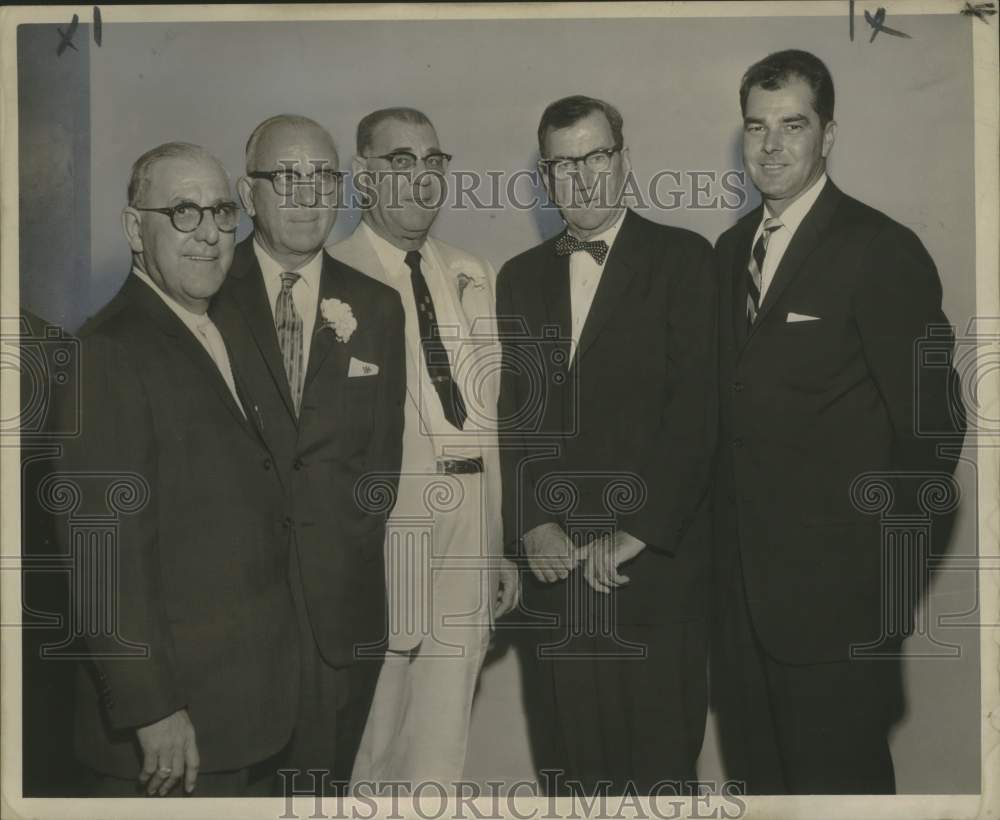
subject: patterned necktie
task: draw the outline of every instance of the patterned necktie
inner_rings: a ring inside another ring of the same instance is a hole
[[[608,245],[604,240],[590,241],[581,241],[567,232],[560,236],[555,245],[556,253],[561,256],[568,255],[577,251],[583,251],[589,253],[598,264],[603,265],[609,251]]]
[[[278,342],[296,415],[299,413],[304,380],[303,343],[303,321],[295,306],[292,296],[292,288],[300,278],[300,274],[292,272],[282,272],[281,277],[282,288],[277,298],[275,310],[275,320]]]
[[[447,353],[441,340],[433,303],[429,289],[421,270],[421,253],[414,250],[406,254],[405,261],[411,272],[411,281],[417,309],[419,328],[426,366],[431,381],[438,395],[445,416],[450,423],[459,430],[463,428],[467,415],[467,411],[460,389],[454,381]]]
[[[748,328],[752,326],[759,314],[763,266],[770,237],[774,231],[783,226],[780,220],[774,217],[770,217],[764,220],[762,232],[753,247],[747,270],[748,274],[747,311]]]

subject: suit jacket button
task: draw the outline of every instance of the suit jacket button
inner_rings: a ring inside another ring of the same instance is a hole
[[[734,392],[741,392],[744,388],[744,384],[738,381],[733,383],[733,388]]]
[[[272,462],[270,458],[266,458],[262,460],[262,465],[265,470],[270,470],[272,466]]]
[[[282,519],[280,523],[283,529],[288,529],[292,524],[292,519],[290,516],[286,516],[286,517]]]
[[[732,446],[735,448],[739,448],[743,446],[744,441],[742,437],[735,437],[732,441]]]
[[[293,463],[293,468],[296,470],[301,470],[304,465],[303,461],[299,458],[296,458]]]

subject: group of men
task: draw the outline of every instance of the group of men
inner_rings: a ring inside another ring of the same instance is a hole
[[[836,132],[832,78],[821,61],[807,52],[785,50],[750,67],[740,89],[745,167],[763,201],[712,245],[696,233],[655,223],[619,202],[631,165],[620,113],[605,101],[574,95],[548,105],[538,126],[539,174],[567,229],[493,270],[487,262],[430,236],[450,162],[428,117],[411,107],[378,110],[359,122],[352,174],[370,181],[361,222],[349,237],[325,250],[344,183],[333,139],[311,118],[280,114],[253,130],[236,190],[254,232],[236,244],[240,214],[225,168],[203,148],[184,143],[161,144],[134,162],[122,221],[133,263],[122,290],[82,331],[81,436],[66,453],[70,473],[140,476],[149,497],[119,521],[117,631],[88,639],[92,662],[81,668],[76,739],[97,794],[267,795],[461,779],[476,684],[496,619],[518,606],[532,647],[529,701],[548,721],[547,744],[535,750],[537,768],[560,772],[561,787],[649,793],[694,782],[709,700],[708,654],[728,773],[751,793],[893,792],[887,733],[901,702],[900,660],[854,658],[850,647],[879,638],[883,619],[879,524],[851,505],[851,481],[871,471],[952,470],[954,463],[914,428],[915,408],[961,434],[946,380],[937,388],[914,379],[915,343],[944,318],[937,270],[913,232],[839,191],[825,173]],[[121,638],[147,649],[141,659],[114,656]]]

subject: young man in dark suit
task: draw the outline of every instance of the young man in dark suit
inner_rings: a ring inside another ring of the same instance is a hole
[[[223,166],[201,147],[172,142],[145,153],[133,166],[122,223],[133,254],[132,272],[115,298],[81,330],[80,437],[67,444],[66,471],[45,493],[49,504],[70,515],[60,528],[77,567],[73,607],[85,616],[96,609],[104,614],[87,631],[88,673],[80,675],[75,748],[94,774],[97,796],[140,795],[136,777],[149,794],[192,792],[198,796],[243,796],[267,793],[274,777],[274,757],[286,744],[294,728],[298,661],[294,606],[287,582],[288,546],[278,526],[285,515],[284,495],[267,447],[248,417],[251,409],[236,380],[222,338],[207,313],[209,300],[222,283],[231,262],[239,213]]]
[[[960,443],[964,420],[949,414],[951,341],[945,336],[945,366],[917,375],[917,344],[932,325],[944,325],[940,283],[934,264],[914,232],[841,192],[825,174],[836,133],[833,81],[825,65],[811,53],[787,51],[771,55],[748,69],[741,86],[744,163],[764,202],[720,237],[717,246],[720,270],[721,435],[716,507],[719,615],[712,675],[728,772],[754,793],[893,793],[894,779],[887,736],[902,707],[899,649],[905,629],[892,626],[912,619],[907,592],[914,579],[884,567],[879,517],[866,513],[855,482],[866,474],[879,474],[898,509],[917,509],[913,480],[949,481],[955,458],[938,453],[939,438],[916,430],[917,417],[932,430],[953,430]],[[877,657],[857,653],[864,644],[879,645]]]
[[[663,780],[679,790],[694,777],[706,716],[706,618],[710,552],[707,495],[716,426],[716,281],[710,244],[691,232],[654,223],[620,204],[630,165],[619,112],[607,102],[580,96],[558,100],[545,110],[538,129],[541,178],[568,226],[565,231],[505,263],[496,286],[503,352],[500,407],[505,540],[521,544],[531,574],[523,589],[526,609],[541,622],[533,652],[538,681],[529,684],[529,697],[549,720],[550,749],[536,753],[536,763],[562,772],[547,788],[561,792],[570,780],[590,792],[604,780],[614,792],[648,792]]]
[[[290,513],[283,525],[291,545],[290,581],[295,599],[302,659],[297,725],[283,765],[296,773],[284,780],[284,790],[331,792],[330,779],[342,785],[348,781],[376,683],[387,625],[383,551],[385,524],[398,483],[402,452],[405,387],[404,315],[397,292],[329,256],[322,249],[336,218],[340,180],[336,150],[330,135],[313,120],[281,114],[258,125],[246,148],[246,175],[237,182],[240,198],[254,222],[254,233],[236,247],[234,265],[211,310],[254,399],[252,413],[276,459],[274,465],[286,489]],[[311,776],[309,768],[328,772]]]

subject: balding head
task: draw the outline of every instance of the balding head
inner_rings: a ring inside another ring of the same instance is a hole
[[[127,188],[127,204],[131,207],[146,205],[145,199],[148,193],[154,168],[157,163],[169,159],[186,159],[194,161],[203,161],[216,167],[228,183],[229,176],[221,162],[203,147],[191,143],[181,142],[169,142],[158,146],[142,154],[133,164]]]
[[[307,140],[318,145],[327,144],[326,156],[318,159],[326,159],[331,168],[337,166],[337,154],[334,142],[328,131],[313,119],[301,115],[289,114],[280,114],[263,121],[254,129],[247,142],[245,151],[247,172],[263,170],[276,170],[275,161],[289,158],[275,155],[280,154],[282,149],[302,141]]]

